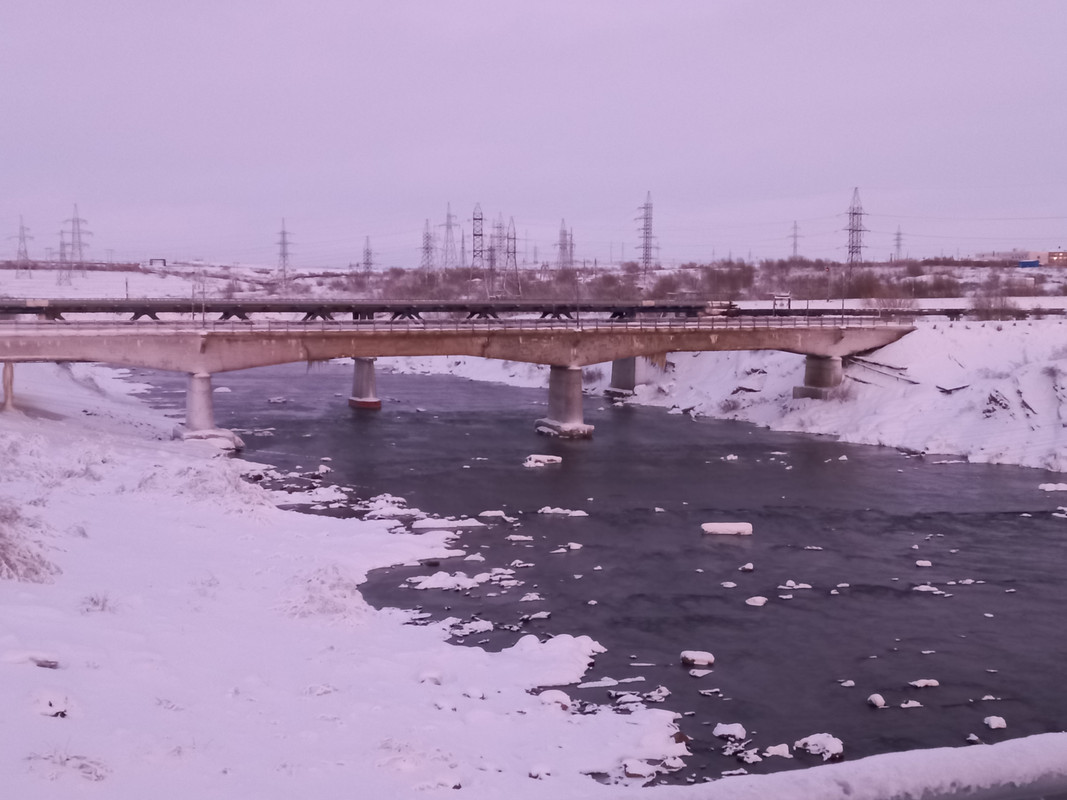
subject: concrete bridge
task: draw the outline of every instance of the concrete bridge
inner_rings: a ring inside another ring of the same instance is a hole
[[[806,355],[805,385],[794,390],[794,397],[821,397],[842,381],[842,357],[888,345],[914,328],[872,318],[714,317],[544,320],[529,319],[485,319],[417,321],[354,320],[350,322],[265,320],[250,322],[171,321],[153,322],[15,320],[0,322],[0,361],[4,361],[5,408],[12,405],[14,363],[38,361],[85,361],[186,372],[189,376],[185,428],[192,433],[215,430],[211,381],[214,373],[301,361],[312,362],[347,357],[356,359],[351,405],[357,408],[378,408],[372,360],[380,356],[464,355],[550,365],[548,417],[537,421],[538,431],[571,437],[587,437],[593,430],[582,419],[582,366],[612,361],[612,387],[623,392],[634,389],[634,358],[681,351],[776,350]]]

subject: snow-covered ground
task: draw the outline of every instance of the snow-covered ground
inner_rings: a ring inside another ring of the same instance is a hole
[[[499,654],[446,644],[448,625],[404,626],[408,613],[373,610],[356,588],[368,569],[443,555],[455,548],[456,525],[412,524],[418,513],[357,521],[279,510],[283,500],[242,477],[262,467],[220,457],[209,444],[170,441],[171,420],[126,395],[131,387],[102,366],[17,366],[17,412],[0,414],[0,775],[4,798],[157,797],[411,797],[458,791],[466,797],[838,798],[918,797],[924,788],[991,787],[986,797],[1007,796],[1005,786],[1043,776],[1048,786],[1067,791],[1067,734],[1047,734],[995,745],[879,756],[854,762],[843,763],[765,776],[729,778],[696,787],[639,789],[639,774],[685,752],[668,711],[641,709],[634,714],[579,713],[555,692],[541,699],[535,687],[579,682],[599,645],[576,632],[541,643],[532,637]],[[791,388],[802,382],[803,358],[779,353],[671,354],[665,371],[647,364],[635,402],[863,442],[1067,471],[1062,442],[1067,325],[1056,321],[985,323],[939,321],[847,369],[849,379],[830,401],[792,401]],[[547,380],[541,367],[467,359],[413,359],[390,366],[538,386]],[[608,385],[607,365],[588,370],[591,392]],[[385,510],[404,506],[384,497],[371,503]],[[617,783],[601,785],[586,773],[603,773]]]

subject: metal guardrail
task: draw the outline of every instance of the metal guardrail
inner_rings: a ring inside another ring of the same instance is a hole
[[[556,331],[708,331],[831,328],[874,328],[907,325],[911,322],[879,316],[862,317],[852,316],[835,317],[781,316],[741,317],[711,316],[696,318],[642,318],[623,320],[599,319],[546,319],[394,320],[312,320],[308,321],[260,319],[250,321],[228,320],[135,320],[109,321],[27,320],[17,319],[0,321],[0,334],[61,335],[95,332],[153,334],[208,332],[212,333],[335,332],[358,333],[437,332],[468,333],[502,331],[533,332]]]

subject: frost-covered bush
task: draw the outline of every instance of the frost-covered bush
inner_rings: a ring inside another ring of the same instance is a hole
[[[25,518],[14,504],[7,500],[0,499],[0,579],[15,580],[40,583],[50,582],[59,569],[44,557],[34,534],[39,530],[38,524]]]

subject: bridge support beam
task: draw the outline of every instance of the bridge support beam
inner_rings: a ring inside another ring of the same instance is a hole
[[[208,440],[224,449],[242,449],[244,445],[243,441],[231,431],[220,429],[215,426],[213,403],[212,378],[210,372],[189,373],[188,380],[186,402],[186,419],[184,427],[179,427],[175,432],[175,438]]]
[[[348,401],[350,407],[358,409],[369,409],[376,410],[381,408],[381,401],[377,396],[376,389],[375,368],[374,363],[376,359],[368,357],[355,357],[354,362],[354,372],[352,393]]]
[[[14,378],[14,364],[11,362],[3,362],[2,383],[4,397],[2,408],[3,411],[12,411],[15,409],[13,384]]]
[[[636,357],[630,356],[612,361],[610,384],[605,393],[610,396],[617,397],[629,396],[633,394],[636,386]]]
[[[793,398],[827,399],[831,389],[841,384],[843,377],[842,357],[827,357],[808,355],[805,361],[804,386],[793,387]]]
[[[552,365],[550,369],[549,386],[548,417],[536,420],[536,429],[538,433],[565,438],[591,438],[594,426],[584,424],[582,393],[582,367]]]

